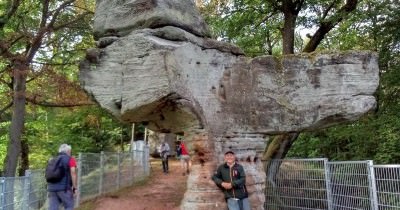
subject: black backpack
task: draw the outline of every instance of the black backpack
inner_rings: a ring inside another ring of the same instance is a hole
[[[51,159],[50,159],[46,167],[45,173],[45,177],[48,183],[56,183],[61,181],[62,179],[66,174],[67,169],[65,168],[63,163],[63,159],[62,155],[59,155],[55,157]]]

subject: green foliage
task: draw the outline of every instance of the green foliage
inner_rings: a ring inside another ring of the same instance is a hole
[[[215,1],[205,2],[200,8],[202,13],[213,32],[214,37],[218,39],[236,44],[244,50],[247,55],[252,57],[267,54],[280,53],[280,40],[281,36],[279,30],[282,24],[280,20],[280,15],[267,18],[269,13],[273,13],[273,9],[264,1],[254,0],[247,1],[217,1],[221,3],[216,6]]]
[[[122,124],[100,108],[95,106],[91,106],[67,109],[63,108],[41,108],[29,106],[30,113],[27,117],[26,121],[24,138],[27,139],[30,147],[30,168],[43,168],[48,158],[56,154],[58,150],[59,145],[66,142],[72,146],[74,155],[80,152],[90,152],[97,153],[101,151],[120,151],[121,146],[130,142],[130,125]],[[8,139],[8,130],[9,122],[0,124],[0,164],[2,164],[5,156]]]
[[[119,145],[124,144],[130,141],[130,125],[125,125],[116,120],[103,110],[95,106],[84,107],[69,109],[63,109],[59,108],[47,109],[37,115],[38,120],[30,122],[28,119],[26,136],[32,149],[36,151],[41,149],[46,151],[41,152],[42,157],[35,155],[38,159],[38,162],[42,163],[43,157],[53,155],[58,151],[58,146],[62,143],[66,143],[71,145],[75,154],[79,152],[91,152],[96,153],[102,151],[115,151],[119,150]]]
[[[9,140],[8,135],[0,135],[0,168],[3,168],[3,161],[7,153],[7,143]],[[0,134],[9,132],[8,131],[8,128],[10,123],[8,122],[2,122],[4,123],[0,123]]]

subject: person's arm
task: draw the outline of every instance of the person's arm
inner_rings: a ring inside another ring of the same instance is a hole
[[[76,167],[77,169],[76,160],[72,157],[71,156],[70,165],[70,172],[72,183],[72,187],[74,194],[77,188],[77,174]]]
[[[71,176],[73,189],[75,189],[76,191],[77,187],[77,178],[76,167],[72,167],[70,171],[71,171]]]
[[[213,182],[219,187],[223,187],[221,185],[223,181],[222,178],[222,174],[220,168],[219,166],[217,170],[212,177]]]

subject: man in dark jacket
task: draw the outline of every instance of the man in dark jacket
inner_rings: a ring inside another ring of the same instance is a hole
[[[65,170],[65,174],[63,178],[59,181],[54,183],[48,183],[49,210],[58,210],[61,203],[65,210],[74,210],[74,197],[76,193],[77,182],[76,167],[77,166],[76,161],[71,155],[71,146],[67,144],[62,144],[59,149],[59,154],[61,158],[62,163]]]
[[[219,166],[216,172],[213,176],[212,179],[215,183],[223,192],[225,196],[229,210],[250,210],[250,206],[248,198],[248,194],[245,183],[246,181],[246,176],[243,168],[240,164],[236,163],[236,159],[235,155],[233,151],[227,151],[224,156],[225,163]]]

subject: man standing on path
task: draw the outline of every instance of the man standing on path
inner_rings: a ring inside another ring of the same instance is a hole
[[[213,175],[212,179],[217,186],[223,191],[229,210],[250,210],[250,206],[248,198],[248,194],[247,189],[245,184],[246,180],[246,176],[243,168],[240,164],[236,163],[236,159],[235,155],[233,151],[227,151],[224,156],[225,163],[220,165],[217,170],[215,174]]]
[[[55,182],[48,182],[48,192],[49,206],[49,210],[58,210],[61,204],[65,210],[74,210],[74,196],[76,195],[77,183],[77,177],[76,168],[77,166],[75,158],[71,156],[71,146],[67,144],[62,144],[59,148],[59,152],[58,156],[60,159],[62,167],[64,171],[63,176],[59,181]]]
[[[168,163],[168,159],[170,148],[168,143],[164,141],[166,140],[164,139],[163,139],[160,146],[159,147],[160,156],[162,160],[163,171],[166,175],[168,172],[169,168]]]

